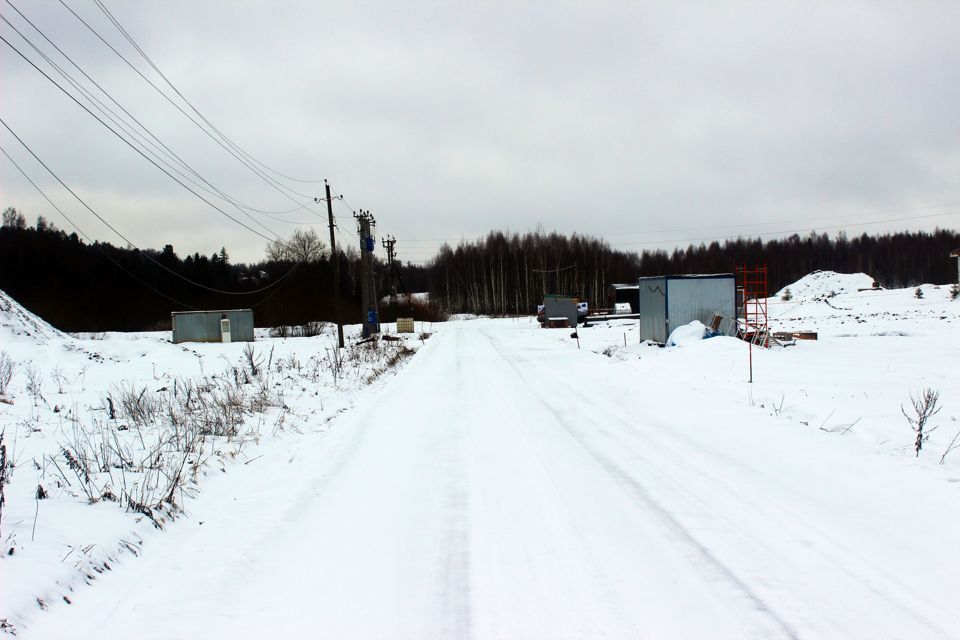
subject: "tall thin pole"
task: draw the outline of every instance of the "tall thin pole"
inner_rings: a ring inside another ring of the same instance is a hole
[[[344,348],[344,336],[343,327],[340,314],[340,297],[339,256],[336,249],[334,219],[333,214],[331,192],[329,184],[325,179],[325,192],[328,211],[329,226],[333,280],[333,290],[334,314],[338,332],[338,344],[339,348]]]
[[[387,255],[387,265],[390,289],[391,305],[396,304],[397,290],[397,282],[395,260],[395,250],[396,238],[391,236],[382,238],[382,246],[386,249]]]
[[[377,299],[373,257],[375,245],[370,226],[376,223],[369,211],[361,210],[359,214],[355,213],[354,216],[358,223],[358,232],[361,248],[361,294],[364,314],[363,323],[363,334],[365,338],[380,332],[380,328],[377,307]]]

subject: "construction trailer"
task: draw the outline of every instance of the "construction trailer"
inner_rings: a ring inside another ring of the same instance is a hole
[[[726,318],[736,318],[736,280],[734,274],[697,274],[693,275],[668,275],[639,278],[637,305],[638,303],[640,339],[665,343],[673,329],[697,320],[709,326],[716,315]]]
[[[172,343],[193,342],[254,342],[254,318],[252,309],[240,309],[238,310],[225,310],[172,312]]]

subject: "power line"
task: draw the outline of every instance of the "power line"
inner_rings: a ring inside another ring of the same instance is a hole
[[[153,165],[195,196],[223,215],[256,235],[269,241],[280,238],[274,232],[275,238],[271,238],[262,234],[231,215],[202,196],[165,169],[121,135],[67,91],[58,83],[28,58],[5,38],[0,34],[0,39],[36,70],[59,89],[85,111],[117,137]]]
[[[224,144],[221,140],[216,137],[175,102],[161,89],[147,77],[112,45],[95,29],[69,6],[62,0],[58,0],[64,7],[128,66],[184,116],[217,144],[282,195],[295,203],[301,208],[307,208],[308,205],[299,202],[289,194],[291,193],[309,199],[312,204],[312,197],[289,188],[266,175]]]
[[[283,285],[290,275],[301,265],[298,261],[291,268],[285,276],[275,283],[277,285],[275,290],[258,302],[249,306],[251,309],[259,307],[267,302],[275,296],[283,289]]]
[[[860,221],[837,225],[818,226],[784,230],[761,232],[753,235],[763,236],[787,234],[861,226],[907,221],[946,216],[958,214],[960,210],[949,211],[869,221]],[[793,221],[778,220],[769,222],[703,227],[665,229],[657,231],[639,231],[633,232],[580,234],[603,238],[620,235],[655,233],[662,233],[673,231],[728,228],[733,229],[749,226],[789,223]],[[615,243],[618,245],[659,244],[693,242],[734,239],[742,237],[750,237],[750,234],[741,234],[725,236],[708,236],[700,238],[678,238]],[[462,238],[446,238],[405,240],[406,243],[418,243],[422,244],[460,242],[466,240]],[[847,217],[858,217],[868,215],[877,215],[882,212],[869,214],[863,213],[850,216],[833,216],[821,218],[799,219],[794,221],[804,221],[826,219],[841,219]],[[940,207],[954,206],[950,204],[928,205],[890,211],[912,211]],[[411,251],[430,251],[430,248],[423,247]],[[476,240],[480,239],[486,234],[478,234]]]
[[[107,253],[99,244],[95,242],[69,217],[60,209],[7,152],[0,144],[0,150],[14,166],[24,177],[71,226],[105,257],[122,271],[148,289],[179,306],[195,310],[197,309],[162,292],[140,278]]]
[[[578,265],[574,264],[565,267],[553,269],[535,269],[531,270],[531,273],[557,273],[573,269],[575,270]]]
[[[622,246],[647,245],[655,244],[701,242],[738,239],[743,238],[802,233],[845,228],[852,226],[862,226],[907,221],[959,214],[960,210],[945,212],[880,220],[847,224],[822,226],[764,232],[751,235],[740,234],[727,236],[715,236],[698,238],[678,239],[667,239],[618,243]]]
[[[52,169],[37,156],[34,152],[12,129],[1,116],[0,122],[28,152],[49,174],[92,214],[118,236],[130,245],[138,249],[140,248],[98,213],[64,182],[59,177]],[[218,289],[201,284],[171,269],[154,258],[146,252],[141,250],[141,254],[149,260],[164,270],[178,278],[195,286],[215,293],[227,295],[249,295],[262,292],[276,286],[292,273],[292,269],[278,281],[256,290],[244,292],[232,292]],[[47,200],[52,203],[34,182],[14,163],[17,167]]]
[[[229,196],[209,182],[166,145],[81,68],[13,5],[10,0],[6,0],[28,23],[120,109],[157,142],[152,142],[127,123],[122,121],[121,117],[90,92],[52,60],[4,16],[0,15],[1,19],[12,29],[69,83],[80,92],[108,119],[130,136],[134,137],[140,145],[144,145],[144,149],[163,164],[192,184],[211,195],[221,198],[234,206],[254,223],[272,233],[270,229],[263,225],[248,214],[242,209],[249,209],[277,221],[292,224],[311,224],[291,221],[275,217],[268,212],[250,207]],[[211,188],[206,187],[186,175],[154,152],[146,148],[144,142],[159,150],[169,158],[173,159]]]
[[[786,224],[810,222],[821,220],[847,219],[856,217],[871,216],[935,208],[942,208],[960,206],[960,203],[946,203],[948,204],[928,205],[907,208],[843,215],[832,215],[813,218],[801,218],[789,220],[776,220],[764,222],[719,225],[683,228],[676,228],[655,230],[615,232],[601,234],[605,237],[627,235],[637,235],[655,233],[663,233],[706,230],[711,229],[737,228],[759,226],[774,224]],[[850,223],[852,227],[862,223]]]
[[[301,183],[314,184],[323,182],[323,180],[310,180],[294,178],[276,170],[261,162],[235,143],[208,120],[180,91],[159,68],[107,8],[101,0],[93,0],[100,9],[134,48],[187,105],[227,143],[251,161],[270,172],[292,181]]]

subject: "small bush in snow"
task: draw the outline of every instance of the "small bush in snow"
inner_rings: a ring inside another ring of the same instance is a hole
[[[786,288],[782,294],[781,296],[781,300],[785,302],[789,302],[793,298],[792,293],[790,289]]]
[[[283,325],[271,328],[268,334],[272,337],[280,337],[284,338],[291,337],[312,337],[322,335],[330,323],[318,321],[312,321],[301,325]]]
[[[5,501],[4,492],[4,487],[9,481],[7,454],[6,446],[3,441],[4,437],[4,432],[0,431],[0,525],[2,525],[2,512]]]
[[[922,299],[924,296],[923,291],[920,287],[916,287],[914,294],[914,297],[918,299]]]
[[[243,353],[243,357],[246,368],[249,373],[254,379],[259,378],[260,374],[260,369],[263,363],[263,357],[256,354],[255,349],[252,343],[247,343],[244,348]]]
[[[10,386],[10,382],[13,378],[13,372],[16,367],[13,361],[13,359],[8,356],[5,351],[0,351],[0,396],[4,396],[7,395],[7,387]]]
[[[334,386],[338,385],[340,378],[346,359],[347,353],[347,349],[331,348],[327,348],[327,357],[323,360],[326,362],[332,377]],[[320,361],[318,360],[316,366],[314,377],[315,381],[319,376]]]
[[[955,284],[951,286],[949,293],[952,301],[960,297],[960,284]]]
[[[56,386],[57,384],[58,394],[63,395],[68,381],[61,367],[54,367],[51,371],[51,375]]]
[[[42,393],[42,387],[43,379],[41,373],[29,363],[24,369],[27,379],[26,389],[28,393],[33,399],[35,406],[39,406],[39,400],[44,400]]]
[[[908,413],[902,404],[900,409],[916,435],[914,443],[917,458],[924,442],[929,438],[930,432],[937,428],[927,429],[927,421],[942,409],[938,406],[939,392],[927,387],[917,398],[910,394],[912,412]]]
[[[15,369],[15,364],[11,358],[4,352],[0,352],[0,396],[5,396],[10,382],[13,376]]]

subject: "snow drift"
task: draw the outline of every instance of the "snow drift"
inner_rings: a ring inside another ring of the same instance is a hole
[[[685,325],[678,327],[672,331],[666,343],[666,346],[680,346],[696,342],[703,340],[706,330],[705,324],[695,320]]]
[[[55,339],[70,340],[72,339],[68,336],[37,316],[28,311],[5,292],[0,289],[0,339],[3,343],[18,338],[32,338],[35,342],[44,343]]]
[[[775,293],[773,297],[782,298],[788,289],[790,292],[792,301],[797,302],[817,301],[843,294],[854,293],[861,289],[873,288],[874,278],[864,273],[843,274],[832,271],[814,271]]]

